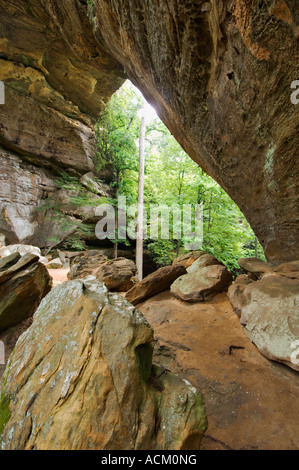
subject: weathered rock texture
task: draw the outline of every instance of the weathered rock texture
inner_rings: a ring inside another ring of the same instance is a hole
[[[238,260],[238,263],[242,270],[254,280],[261,278],[264,275],[268,273],[273,273],[274,271],[274,267],[269,263],[267,263],[262,260],[261,259],[252,257],[254,258],[243,258]]]
[[[128,293],[127,291],[126,297],[134,306],[141,302],[151,297],[164,291],[169,289],[172,283],[179,277],[187,273],[186,268],[183,266],[178,264],[174,264],[176,265],[163,267],[159,269],[153,273],[144,278],[141,282],[137,283]]]
[[[290,102],[291,84],[297,78],[299,18],[297,0],[233,1],[145,0],[96,0],[89,2],[76,0],[66,3],[55,0],[0,0],[1,32],[0,36],[1,78],[6,82],[7,104],[0,107],[0,143],[18,152],[23,159],[39,166],[70,168],[81,174],[91,172],[94,138],[90,118],[98,117],[108,98],[128,76],[155,106],[160,116],[190,156],[209,174],[214,177],[237,203],[254,229],[270,261],[277,263],[298,258],[299,249],[298,230],[298,162],[296,150],[299,146],[298,107]]]
[[[238,276],[228,291],[228,296],[236,313],[240,316],[240,320],[248,336],[257,347],[261,353],[270,359],[283,363],[294,369],[299,370],[298,352],[299,322],[299,312],[298,308],[299,292],[298,260],[280,265],[274,270],[264,273],[260,279],[253,281],[244,275]],[[266,267],[261,264],[259,270],[257,261],[252,264],[249,260],[241,260],[240,264],[245,265],[257,274],[261,274],[261,269]]]
[[[194,261],[194,262],[187,270],[188,273],[192,273],[202,268],[215,265],[223,265],[222,263],[213,256],[209,254],[205,254],[200,257]]]
[[[211,265],[206,267],[200,268],[184,275],[175,280],[170,289],[172,294],[179,299],[190,302],[200,302],[212,297],[216,294],[225,290],[226,290],[232,281],[232,275],[228,271],[224,265]]]
[[[91,275],[95,277],[98,281],[104,282],[108,290],[119,292],[125,292],[131,289],[134,283],[134,277],[137,271],[135,263],[129,259],[123,258],[118,258],[110,261],[105,255],[99,254],[91,256],[78,256],[71,261],[71,268],[68,277],[71,280],[78,279],[82,279]]]
[[[298,349],[299,325],[299,312],[298,308],[299,296],[299,281],[283,277],[270,276],[253,283],[246,287],[243,293],[244,303],[241,309],[241,316],[240,320],[252,342],[256,345],[260,352],[270,359],[284,363],[299,372]]]
[[[47,269],[39,262],[39,257],[31,254],[27,254],[22,257],[16,253],[0,260],[0,332],[23,321],[32,316],[43,298],[51,289],[51,283],[52,279],[48,273]]]
[[[72,2],[0,1],[0,78],[5,84],[5,105],[0,106],[0,159],[1,163],[0,178],[0,228],[10,243],[29,243],[44,247],[48,238],[63,239],[69,232],[61,227],[61,222],[53,219],[50,209],[46,215],[38,210],[49,197],[57,203],[61,197],[56,194],[58,188],[55,181],[60,170],[64,170],[73,175],[89,175],[94,170],[95,138],[92,124],[99,115],[111,95],[123,82],[123,69],[96,44],[84,5],[78,1]],[[76,210],[70,207],[66,215],[75,223]]]
[[[178,265],[176,264],[183,265],[186,269],[188,268],[199,258],[207,254],[205,251],[195,251],[185,254],[181,255],[173,260],[172,265]]]
[[[205,417],[200,394],[187,382],[169,373],[161,375],[161,370],[152,366],[152,349],[153,331],[140,313],[124,299],[115,294],[109,294],[103,284],[88,280],[78,280],[66,283],[56,288],[44,299],[35,315],[33,325],[19,338],[1,382],[0,417],[0,432],[3,449],[50,450],[112,450],[157,449],[161,450],[198,449],[206,426]]]

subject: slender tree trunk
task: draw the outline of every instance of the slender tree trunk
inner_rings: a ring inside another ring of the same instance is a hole
[[[139,155],[139,179],[138,202],[138,215],[137,228],[136,251],[136,255],[137,275],[140,281],[143,279],[143,219],[144,197],[144,184],[145,162],[145,145],[146,125],[145,118],[143,115],[141,122],[140,132]]]
[[[116,186],[115,197],[117,198],[119,193],[120,181],[120,172],[121,171],[117,170],[116,177]],[[117,259],[118,257],[118,244],[117,240],[114,244],[114,259]],[[115,225],[117,237],[118,239],[118,214],[117,214],[115,222]]]
[[[258,258],[258,240],[256,236],[255,239],[255,257]]]

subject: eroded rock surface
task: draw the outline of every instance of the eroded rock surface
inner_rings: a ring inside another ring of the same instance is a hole
[[[127,0],[120,5],[118,0],[95,0],[96,34],[100,41],[126,69],[127,74],[157,108],[158,113],[187,152],[205,171],[218,181],[240,207],[264,247],[268,260],[276,263],[297,258],[299,249],[298,230],[298,160],[296,156],[299,144],[298,123],[299,107],[291,103],[291,83],[297,79],[299,17],[297,0],[272,0],[265,2],[239,0],[233,1],[160,1]]]
[[[10,327],[14,326],[32,316],[43,298],[50,291],[52,284],[52,279],[48,273],[47,269],[39,261],[39,257],[31,254],[26,254],[21,257],[17,252],[0,260],[0,331],[3,331]]]
[[[179,277],[183,275],[187,272],[185,267],[176,263],[175,265],[163,267],[154,272],[146,277],[138,283],[126,294],[126,298],[134,305],[136,305],[141,302],[157,294],[169,289],[172,283]]]
[[[179,277],[170,287],[171,293],[176,297],[182,300],[190,302],[199,302],[213,296],[217,293],[222,292],[227,289],[232,281],[232,276],[228,271],[224,265],[211,265],[206,267],[200,268],[184,275]]]
[[[295,370],[299,370],[299,365],[297,355],[298,349],[299,327],[299,312],[298,308],[299,296],[299,281],[282,276],[267,276],[261,280],[254,282],[247,286],[243,292],[243,305],[241,309],[241,316],[240,321],[245,326],[245,330],[252,342],[256,345],[260,352],[270,359],[284,363]]]
[[[270,0],[266,2],[199,0],[193,2],[173,0],[154,1],[128,0],[120,4],[118,0],[76,1],[66,4],[57,0],[42,1],[38,0],[0,0],[1,31],[0,38],[0,78],[6,85],[6,104],[0,108],[0,144],[18,153],[24,161],[51,169],[59,167],[74,171],[78,174],[91,173],[95,139],[92,125],[113,93],[127,76],[139,87],[188,154],[227,191],[244,213],[264,248],[268,260],[276,264],[298,258],[299,249],[298,232],[298,160],[295,154],[299,144],[298,121],[298,106],[291,103],[292,84],[297,78],[299,17],[296,0]]]
[[[298,261],[284,263],[275,268],[257,260],[239,260],[240,266],[246,266],[249,272],[262,278],[254,281],[245,275],[238,276],[228,291],[228,296],[235,311],[238,315],[247,335],[257,347],[261,353],[270,359],[283,363],[295,370],[299,370],[298,352],[299,334],[299,312],[298,308],[299,290]]]
[[[105,255],[100,254],[96,254],[93,256],[81,256],[74,258],[71,262],[71,268],[68,277],[71,280],[78,279],[82,279],[91,275],[95,277],[98,281],[103,282],[109,290],[119,292],[125,292],[131,289],[134,284],[134,279],[137,269],[134,262],[125,258],[118,258],[110,261]]]
[[[152,366],[152,349],[153,331],[140,313],[124,299],[115,294],[108,293],[104,284],[89,280],[76,280],[64,284],[54,289],[43,301],[35,314],[32,326],[19,338],[1,382],[0,414],[2,418],[0,431],[3,449],[50,450],[109,450],[158,449],[162,450],[195,449],[199,447],[206,424],[200,393],[187,382],[169,373],[161,375],[161,370]]]

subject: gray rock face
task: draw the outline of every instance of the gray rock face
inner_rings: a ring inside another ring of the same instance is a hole
[[[242,295],[241,322],[244,326],[247,333],[252,342],[256,345],[260,352],[270,359],[283,363],[295,370],[299,370],[298,349],[299,341],[299,311],[298,307],[299,297],[299,280],[287,278],[283,276],[270,275],[260,280],[249,284],[244,290]]]
[[[152,366],[152,348],[153,332],[141,313],[120,296],[109,293],[103,284],[89,280],[76,280],[64,284],[54,289],[42,302],[35,314],[33,324],[19,339],[0,384],[0,414],[2,418],[0,430],[2,449],[51,450],[146,450],[157,449],[162,450],[198,450],[206,424],[201,396],[193,386],[170,373],[162,374],[160,369]]]
[[[41,250],[37,247],[31,245],[17,244],[15,245],[11,245],[1,248],[0,249],[0,258],[4,258],[14,253],[19,253],[20,256],[24,256],[25,254],[29,254],[34,255],[40,258],[42,257],[41,252]]]
[[[202,268],[214,265],[222,265],[222,263],[216,259],[216,258],[209,254],[205,254],[200,257],[194,261],[194,262],[187,270],[188,274],[196,271]]]
[[[179,277],[171,286],[171,293],[176,297],[182,300],[190,302],[198,302],[203,301],[207,298],[212,296],[227,289],[232,280],[232,276],[227,270],[225,266],[217,265],[213,265],[207,267],[201,268],[195,271]]]

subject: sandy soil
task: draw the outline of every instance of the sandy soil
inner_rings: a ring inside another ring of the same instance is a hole
[[[55,287],[60,284],[64,282],[68,281],[67,275],[70,270],[69,268],[64,268],[66,269],[50,269],[48,270],[50,275],[53,279],[53,287]]]
[[[246,336],[237,316],[234,312],[226,294],[220,294],[211,301],[203,303],[189,304],[175,299],[168,291],[144,302],[138,306],[154,329],[156,341],[154,361],[159,362],[167,369],[181,374],[197,387],[202,392],[209,423],[209,427],[202,444],[202,449],[299,449],[299,374],[286,366],[269,360],[262,356],[257,349]]]

